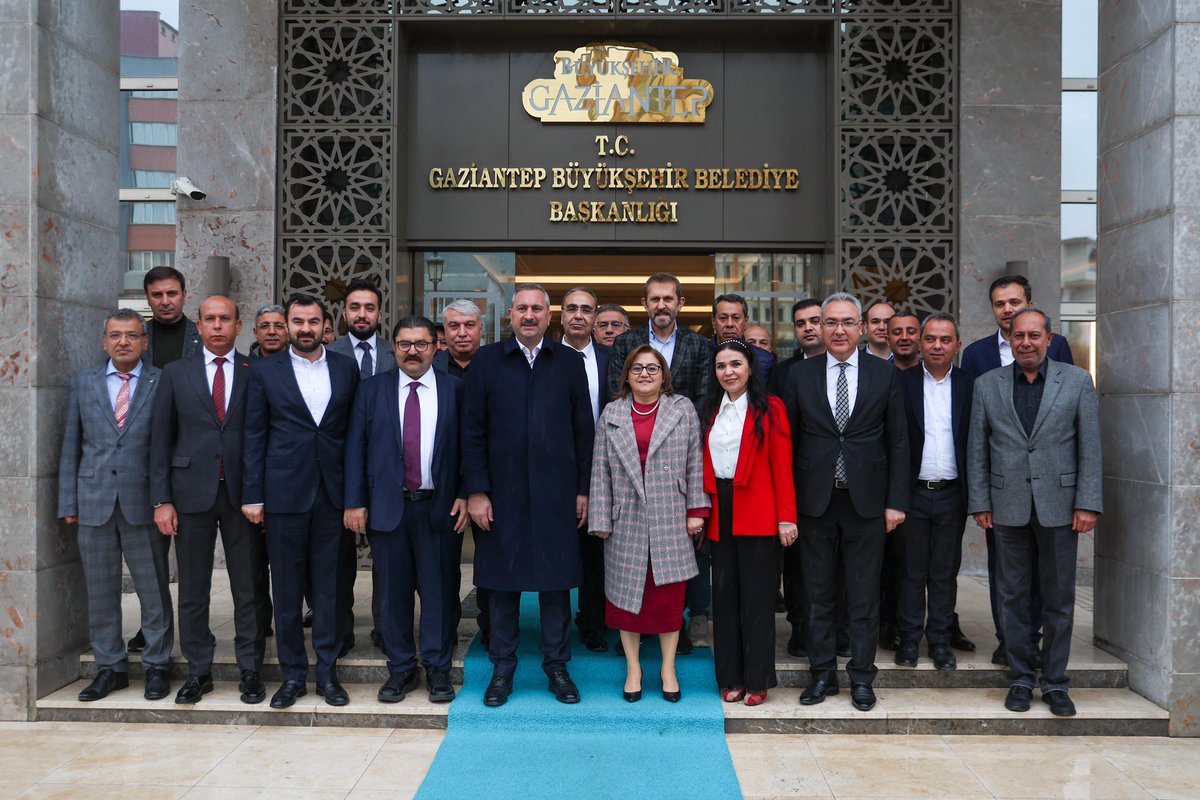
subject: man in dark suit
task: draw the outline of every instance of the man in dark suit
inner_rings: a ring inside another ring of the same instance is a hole
[[[620,392],[620,376],[628,355],[639,346],[648,344],[661,354],[668,363],[675,392],[689,398],[694,404],[699,403],[712,379],[712,354],[709,342],[705,337],[677,323],[677,317],[685,302],[680,283],[676,277],[668,273],[657,273],[649,277],[644,286],[642,303],[649,317],[649,325],[630,329],[614,341],[610,361],[616,367],[609,371],[608,388],[610,398]],[[711,604],[711,560],[706,539],[697,552],[699,574],[688,581],[686,602],[689,617],[700,618],[706,630]],[[682,620],[677,654],[689,654],[694,650],[686,620]]]
[[[312,640],[316,658],[317,692],[331,705],[345,705],[350,701],[335,672],[339,651],[336,591],[343,537],[344,455],[346,424],[360,372],[350,357],[328,351],[321,343],[324,306],[310,295],[297,294],[288,299],[286,308],[291,344],[285,351],[256,362],[250,373],[246,402],[242,511],[252,524],[265,523],[273,586],[277,651],[284,681],[271,700],[272,708],[287,708],[306,693],[308,658],[305,649],[301,610],[305,582],[310,585],[313,614]]]
[[[462,437],[464,485],[471,519],[480,532],[476,540],[475,583],[490,590],[491,632],[489,652],[494,671],[483,700],[487,706],[503,705],[512,691],[519,634],[519,608],[521,591],[537,591],[541,610],[543,666],[551,691],[561,703],[579,702],[579,692],[566,670],[570,655],[570,590],[582,581],[577,529],[586,526],[593,432],[592,411],[584,362],[571,348],[545,338],[551,315],[548,293],[538,284],[517,285],[508,317],[516,337],[480,349],[472,363],[465,394]]]
[[[68,525],[78,523],[78,541],[87,591],[90,640],[98,668],[96,679],[78,695],[81,701],[95,701],[128,686],[128,658],[121,625],[121,561],[127,564],[140,602],[145,644],[142,659],[146,674],[145,697],[153,701],[169,694],[169,663],[173,642],[173,611],[168,585],[167,539],[155,531],[148,474],[152,409],[161,371],[142,360],[147,340],[140,314],[126,308],[109,315],[105,322],[103,344],[109,357],[104,365],[81,371],[71,378],[59,470],[58,516]]]
[[[851,652],[848,668],[853,705],[860,710],[873,709],[876,699],[871,685],[877,670],[874,664],[878,636],[878,587],[885,535],[903,522],[908,504],[908,456],[903,403],[896,370],[887,361],[860,353],[856,346],[862,330],[861,307],[856,297],[839,292],[827,298],[821,309],[827,357],[807,360],[792,369],[785,397],[792,426],[798,512],[805,535],[801,538],[804,579],[809,606],[808,653],[812,677],[799,702],[809,706],[838,691],[835,630],[836,580],[840,554],[845,576]]]
[[[167,266],[158,266],[148,270],[143,280],[146,299],[152,313],[152,319],[144,323],[147,336],[144,360],[159,369],[176,360],[193,356],[201,349],[201,341],[195,324],[183,313],[187,295],[184,277],[177,269]]]
[[[593,337],[597,343],[611,348],[616,338],[631,328],[628,314],[621,305],[614,303],[607,303],[598,306],[596,317],[593,327]]]
[[[378,374],[396,370],[396,363],[389,342],[377,333],[382,321],[383,293],[374,282],[364,279],[356,279],[348,283],[345,294],[343,318],[348,327],[347,335],[339,338],[329,345],[330,351],[353,357],[359,368],[360,381],[364,381]],[[349,534],[342,539],[343,551],[338,586],[338,614],[342,656],[349,652],[355,645],[354,620],[354,588],[358,571],[357,535]],[[376,647],[382,647],[382,639],[379,628],[380,610],[379,603],[380,590],[372,562],[372,626],[370,637]]]
[[[1003,628],[1006,635],[1010,688],[1004,704],[1010,711],[1028,711],[1037,670],[1032,660],[1033,646],[1022,634],[1029,629],[1030,560],[1036,551],[1044,602],[1045,639],[1040,682],[1042,698],[1055,716],[1075,716],[1076,710],[1068,695],[1067,669],[1073,626],[1078,535],[1093,530],[1102,507],[1102,470],[1098,404],[1090,373],[1046,358],[1053,335],[1048,315],[1031,307],[1011,317],[1011,339],[1015,360],[1011,367],[994,370],[976,380],[970,426],[968,460],[968,509],[981,527],[994,528]]]
[[[731,293],[717,296],[713,303],[713,321],[714,337],[709,341],[710,356],[719,342],[729,339],[745,339],[745,334],[748,323],[748,306],[746,300],[740,295]],[[769,381],[776,359],[769,350],[750,344],[751,351],[765,381]]]
[[[997,279],[989,286],[989,297],[993,314],[998,326],[998,333],[981,338],[965,348],[961,362],[962,368],[978,377],[994,369],[1014,363],[1014,353],[1010,342],[1013,317],[1023,309],[1034,306],[1031,287],[1027,279],[1019,275],[1007,275]],[[994,532],[989,528],[985,532],[990,603],[998,646],[992,656],[992,663],[1008,666],[996,572],[996,562]],[[1038,570],[1036,550],[1029,566],[1032,589],[1029,638],[1033,646],[1034,665],[1040,665],[1040,641],[1043,624],[1042,595],[1036,577]],[[1046,357],[1059,363],[1074,364],[1069,346],[1064,337],[1052,336]]]
[[[919,332],[922,366],[902,371],[900,380],[905,402],[909,444],[910,506],[904,523],[898,530],[899,571],[898,612],[900,643],[894,661],[901,666],[916,666],[918,659],[918,645],[923,635],[928,643],[928,653],[938,670],[956,669],[956,660],[951,649],[966,510],[966,447],[974,376],[952,365],[961,344],[957,324],[951,315],[938,311],[925,319]]]
[[[455,695],[449,676],[457,629],[462,534],[468,523],[465,499],[460,497],[459,426],[463,382],[430,367],[437,348],[433,321],[423,317],[406,317],[397,323],[391,339],[400,370],[359,386],[348,428],[346,452],[346,528],[369,536],[382,610],[379,623],[390,676],[378,692],[380,702],[400,702],[417,684],[418,651],[425,670],[429,700],[449,703]],[[421,600],[419,651],[414,636],[414,593],[419,593]]]
[[[255,342],[251,347],[248,355],[252,361],[281,351],[288,345],[287,327],[284,308],[276,304],[266,304],[258,308],[255,317],[254,330]]]
[[[181,653],[188,662],[189,676],[177,694],[175,703],[191,705],[213,690],[212,669],[215,640],[208,624],[215,541],[220,530],[233,600],[236,656],[241,673],[241,701],[258,704],[267,696],[260,676],[268,617],[262,595],[267,592],[263,568],[265,553],[261,533],[241,514],[242,444],[250,361],[233,349],[241,327],[237,306],[227,298],[214,295],[201,304],[198,328],[204,345],[199,356],[174,361],[164,369],[156,397],[151,445],[151,489],[155,522],[161,535],[175,537],[179,566],[179,634]]]
[[[592,340],[592,331],[599,301],[590,289],[579,287],[570,290],[564,295],[561,306],[561,316],[564,333],[562,343],[580,353],[584,360],[594,426],[608,400],[608,373],[611,349]],[[608,648],[605,633],[604,544],[602,539],[589,535],[585,529],[580,529],[579,533],[583,578],[578,594],[578,611],[574,619],[582,641],[590,652],[605,652]]]

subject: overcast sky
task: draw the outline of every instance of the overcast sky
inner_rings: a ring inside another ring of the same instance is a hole
[[[142,10],[159,11],[164,22],[179,30],[179,0],[120,0],[120,10]]]

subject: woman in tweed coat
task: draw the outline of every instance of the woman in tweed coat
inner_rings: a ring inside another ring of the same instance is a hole
[[[642,678],[639,656],[639,634],[659,634],[663,657],[661,673],[663,698],[676,703],[681,695],[675,670],[675,658],[686,580],[698,574],[692,537],[701,535],[710,503],[703,489],[703,461],[699,420],[690,401],[673,393],[668,366],[662,356],[647,344],[632,351],[623,366],[618,397],[606,406],[595,431],[589,505],[590,533],[605,539],[606,624],[619,630],[627,663],[624,698],[631,703],[640,699]]]

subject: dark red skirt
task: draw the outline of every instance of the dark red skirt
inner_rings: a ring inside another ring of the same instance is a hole
[[[661,634],[680,630],[685,600],[686,581],[655,586],[652,569],[648,565],[641,612],[634,614],[619,608],[606,599],[606,623],[609,628],[643,634]]]

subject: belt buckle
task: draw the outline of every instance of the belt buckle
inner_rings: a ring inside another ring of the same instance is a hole
[[[840,479],[835,479],[835,488],[844,490],[848,489],[848,484],[846,480]]]

